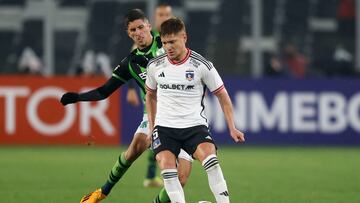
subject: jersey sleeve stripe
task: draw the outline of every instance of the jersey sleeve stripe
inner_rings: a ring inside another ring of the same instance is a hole
[[[208,63],[205,59],[201,59],[200,57],[193,55],[191,55],[192,58],[202,63],[203,64],[210,70],[212,69],[212,67],[209,62]]]
[[[222,85],[211,93],[216,94],[225,88],[225,87],[226,86]]]
[[[149,87],[146,85],[145,86],[146,90],[152,92],[156,91],[156,89],[153,89]]]
[[[199,57],[198,58],[203,60],[207,62],[209,61],[206,59],[206,58],[194,51],[192,53],[193,56]]]
[[[124,83],[128,82],[127,81],[114,73],[112,73],[112,76],[121,81]]]

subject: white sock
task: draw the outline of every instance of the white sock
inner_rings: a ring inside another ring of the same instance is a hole
[[[209,155],[203,162],[202,164],[208,175],[208,179],[210,188],[214,195],[217,202],[218,203],[228,203],[230,202],[229,197],[229,195],[225,179],[224,179],[222,171],[217,158],[216,155]]]
[[[185,203],[185,198],[184,194],[183,189],[178,178],[178,174],[177,169],[167,169],[160,172],[163,178],[164,182],[164,186],[167,193],[172,203]]]

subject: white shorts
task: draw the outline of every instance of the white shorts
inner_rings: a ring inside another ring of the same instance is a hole
[[[142,133],[148,135],[149,133],[148,122],[148,118],[146,113],[145,115],[144,113],[143,118],[135,133],[135,134]]]
[[[143,118],[135,133],[136,134],[140,133],[148,135],[149,131],[148,124],[148,117],[146,113],[145,115],[144,113]],[[192,162],[193,162],[193,158],[186,152],[182,149],[181,149],[179,154],[178,157],[179,158]]]
[[[186,152],[182,149],[180,149],[180,153],[178,155],[178,159],[181,159],[179,158],[186,160],[190,162],[193,162],[194,161],[192,157]]]

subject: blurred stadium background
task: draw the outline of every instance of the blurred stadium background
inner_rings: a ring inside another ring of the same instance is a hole
[[[76,202],[84,194],[100,186],[118,155],[131,140],[133,133],[141,119],[142,108],[129,106],[125,101],[126,86],[122,88],[108,100],[96,103],[83,103],[63,108],[58,101],[64,91],[82,91],[102,84],[111,73],[112,68],[128,53],[132,45],[122,26],[122,17],[130,8],[141,8],[151,17],[157,3],[166,2],[173,6],[174,14],[186,21],[189,38],[188,46],[212,61],[222,76],[233,101],[237,126],[246,133],[247,143],[240,145],[233,145],[226,129],[225,121],[215,98],[210,95],[206,98],[207,113],[216,142],[220,145],[219,155],[232,197],[232,202],[261,203],[356,203],[360,202],[360,74],[360,0],[176,0],[172,1],[112,0],[0,0],[0,202],[8,203],[23,202]],[[159,190],[141,188],[146,161],[142,156],[112,193],[106,202],[150,202]],[[204,174],[199,164],[195,163],[193,172],[185,189],[188,203],[206,199],[214,202]]]

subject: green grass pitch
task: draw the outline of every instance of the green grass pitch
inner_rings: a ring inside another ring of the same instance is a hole
[[[219,157],[229,188],[232,203],[360,203],[360,148],[343,148],[273,147],[230,147],[220,146]],[[0,202],[7,203],[58,203],[79,202],[81,196],[101,186],[106,179],[109,171],[118,155],[125,148],[85,147],[18,147],[0,146]],[[153,197],[158,193],[159,189],[147,189],[142,187],[142,182],[145,174],[146,156],[142,156],[115,187],[109,197],[103,202],[140,203],[150,203]],[[199,163],[195,162],[191,176],[185,190],[187,202],[194,203],[200,200],[209,200],[215,203],[207,183],[207,178]]]

